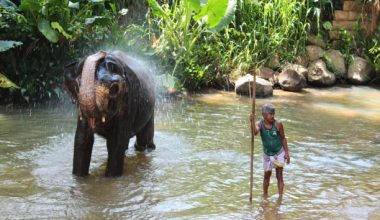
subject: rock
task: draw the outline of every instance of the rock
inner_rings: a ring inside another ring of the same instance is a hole
[[[380,77],[375,77],[369,84],[370,86],[380,88]]]
[[[359,19],[361,15],[361,13],[359,12],[351,11],[335,10],[334,13],[334,20],[340,20],[355,21]]]
[[[334,73],[339,78],[347,78],[347,72],[345,64],[345,60],[342,53],[340,51],[332,49],[329,49],[324,55],[324,59],[326,62],[328,69]]]
[[[355,29],[354,28],[357,22],[355,21],[343,21],[333,20],[332,29],[333,30],[340,30],[342,29],[351,31]]]
[[[317,46],[310,45],[312,46],[306,46],[306,50],[310,61],[314,61],[322,57],[324,53],[323,49],[321,47]]]
[[[362,8],[362,4],[360,2],[354,1],[344,1],[343,7],[343,11],[352,11],[361,12]]]
[[[275,71],[273,75],[273,78],[270,80],[269,80],[272,84],[274,88],[280,88],[280,85],[278,81],[278,77],[280,74],[280,72]]]
[[[252,94],[253,82],[253,76],[249,74],[246,75],[238,79],[235,83],[235,92],[240,95],[244,95],[248,96]],[[265,97],[272,96],[273,94],[273,89],[272,84],[268,81],[257,76],[256,81],[256,97]]]
[[[296,61],[296,64],[306,67],[307,67],[309,63],[309,59],[308,59],[307,55],[298,55],[296,58],[295,63]]]
[[[278,77],[280,73],[281,72],[275,71],[273,76],[274,77],[269,80],[272,84],[273,86],[274,87],[279,87],[279,81]]]
[[[305,78],[306,80],[308,73],[308,69],[305,67],[301,65],[297,64],[294,64],[288,63],[283,67],[283,71],[287,69],[290,69],[297,72],[299,74],[303,75]]]
[[[217,89],[230,91],[234,88],[233,87],[232,83],[228,75],[221,74],[220,72],[217,72],[215,78],[211,83],[210,81],[210,86],[211,84],[213,88],[217,88]]]
[[[306,85],[306,80],[304,76],[296,71],[292,69],[286,69],[280,73],[278,77],[281,88],[286,91],[297,92],[301,91]]]
[[[320,59],[311,63],[308,68],[308,74],[307,79],[310,84],[316,86],[330,86],[334,84],[336,80],[336,79],[335,75],[327,70],[326,65],[321,59]]]
[[[269,68],[274,69],[278,69],[276,68],[280,67],[280,59],[278,55],[276,54],[273,56],[272,56],[267,65]]]
[[[271,69],[266,67],[262,67],[259,69],[257,69],[256,74],[257,72],[257,76],[264,79],[269,80],[274,77],[274,71]]]
[[[307,38],[307,43],[310,45],[314,45],[318,46],[322,48],[326,48],[326,44],[322,38],[314,35],[308,35]]]
[[[331,47],[334,49],[338,49],[342,47],[342,40],[333,40],[331,44]]]
[[[364,59],[360,57],[355,56],[352,62],[349,66],[348,71],[348,80],[353,84],[366,84],[372,79],[375,77],[375,70],[372,64],[368,62]]]

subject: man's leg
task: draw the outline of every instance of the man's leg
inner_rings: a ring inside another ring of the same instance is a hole
[[[268,195],[268,188],[270,183],[271,171],[265,171],[264,173],[263,188],[263,196],[266,198]]]
[[[278,189],[279,197],[282,198],[284,185],[283,176],[283,168],[281,167],[277,167],[276,170],[276,174],[278,186]]]

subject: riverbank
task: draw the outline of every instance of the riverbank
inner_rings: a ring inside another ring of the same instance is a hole
[[[305,106],[309,106],[337,117],[342,117],[342,120],[347,120],[348,118],[361,117],[377,121],[380,121],[380,115],[378,112],[380,108],[380,99],[377,98],[380,96],[380,89],[366,86],[351,86],[342,85],[328,88],[306,88],[301,92],[290,92],[278,89],[273,89],[273,96],[265,98],[257,98],[256,112],[260,113],[260,106],[268,102],[279,105],[280,108],[286,108],[287,105],[297,105],[301,108]],[[250,98],[250,97],[238,95],[231,91],[222,91],[213,89],[204,91],[201,93],[187,95],[187,98],[210,105],[218,106],[231,105],[240,105],[247,102]]]

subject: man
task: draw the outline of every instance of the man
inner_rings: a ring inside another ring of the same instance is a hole
[[[290,159],[289,152],[283,126],[281,122],[275,120],[275,109],[274,105],[270,104],[265,104],[262,108],[262,115],[263,119],[255,123],[255,126],[253,126],[253,118],[252,114],[250,118],[251,124],[251,129],[254,135],[256,135],[260,132],[261,139],[263,144],[263,149],[264,169],[263,192],[264,199],[268,197],[268,190],[272,169],[275,167],[278,186],[279,200],[282,200],[284,184],[283,177],[283,168],[286,163],[290,164]]]

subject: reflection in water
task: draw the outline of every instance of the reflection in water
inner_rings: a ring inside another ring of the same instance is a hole
[[[249,155],[250,140],[249,125],[250,99],[226,93],[195,95],[186,99],[159,103],[156,110],[156,151],[145,153],[134,152],[132,139],[126,155],[124,174],[121,178],[104,178],[107,155],[104,139],[96,137],[90,169],[90,176],[85,178],[75,177],[71,174],[76,111],[72,108],[47,108],[0,111],[0,218],[32,219],[47,218],[64,219],[69,218],[100,219],[104,218],[141,219],[331,219],[380,219],[380,178],[377,167],[380,162],[378,151],[380,144],[380,116],[377,112],[380,108],[379,91],[364,87],[353,87],[324,90],[309,89],[302,93],[291,93],[276,91],[274,97],[267,99],[258,99],[256,113],[263,103],[272,102],[277,106],[276,118],[284,122],[292,158],[291,164],[285,167],[284,174],[285,188],[283,202],[278,201],[276,178],[272,178],[268,199],[262,199],[262,147],[258,137],[255,146],[253,205],[248,204],[249,190]]]
[[[263,199],[260,203],[261,211],[260,215],[262,216],[260,218],[267,220],[279,220],[284,219],[284,217],[280,210],[282,202],[282,198],[278,197],[275,203],[272,203],[266,199]]]

